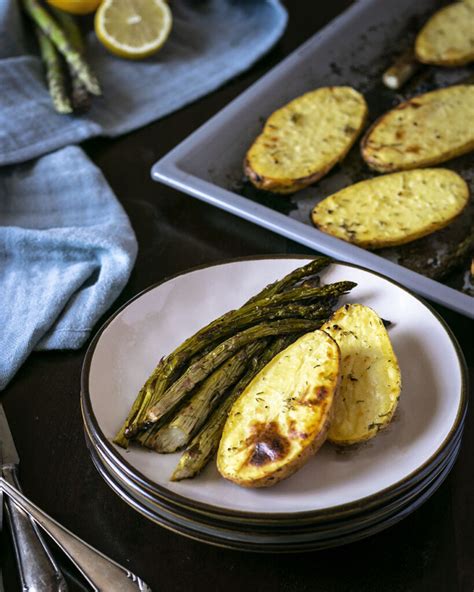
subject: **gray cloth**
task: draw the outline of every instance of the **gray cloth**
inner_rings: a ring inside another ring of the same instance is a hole
[[[1,0],[0,8],[0,165],[21,162],[97,135],[113,137],[133,130],[174,111],[217,88],[225,82],[248,68],[280,38],[286,25],[287,15],[277,0],[175,0],[172,5],[174,27],[165,46],[154,57],[138,62],[124,60],[107,53],[91,31],[87,42],[88,60],[103,86],[103,97],[94,99],[92,109],[84,116],[70,116],[58,115],[52,109],[39,56],[27,53],[27,42],[22,35],[16,0]]]

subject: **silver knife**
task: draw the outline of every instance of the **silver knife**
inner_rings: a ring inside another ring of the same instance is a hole
[[[52,557],[36,525],[25,512],[14,504],[7,498],[5,502],[6,511],[14,545],[23,592],[67,592],[67,584]],[[0,473],[7,482],[13,487],[20,490],[17,474],[19,459],[3,408],[0,402]]]

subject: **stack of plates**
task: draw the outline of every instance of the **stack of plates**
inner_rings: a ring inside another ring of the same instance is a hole
[[[322,274],[324,283],[342,280],[354,280],[359,285],[344,300],[369,305],[383,318],[392,321],[389,334],[400,364],[403,387],[397,414],[390,426],[365,445],[341,451],[327,444],[299,471],[289,479],[267,489],[243,489],[221,478],[212,462],[197,479],[171,483],[169,479],[180,454],[161,455],[134,447],[126,451],[112,444],[112,438],[125,418],[137,392],[160,358],[201,327],[227,310],[238,307],[264,286],[306,262],[303,258],[281,257],[236,261],[199,269],[177,276],[147,290],[123,307],[101,329],[88,350],[83,370],[81,399],[86,437],[93,461],[104,479],[115,492],[139,512],[163,526],[195,539],[227,547],[255,551],[285,552],[324,548],[343,544],[366,537],[390,526],[416,509],[435,492],[452,468],[459,450],[467,404],[465,365],[461,351],[448,327],[428,306],[402,287],[383,277],[352,265],[334,264]]]

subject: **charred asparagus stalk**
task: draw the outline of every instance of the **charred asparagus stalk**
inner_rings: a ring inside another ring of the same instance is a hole
[[[189,446],[182,455],[170,480],[176,481],[194,477],[204,468],[214,455],[218,447],[220,439],[228,414],[234,403],[251,381],[267,363],[281,351],[290,345],[296,339],[295,334],[276,338],[274,342],[264,350],[262,355],[253,358],[249,368],[232,390],[228,397],[219,405],[203,428],[192,440]]]
[[[316,300],[321,301],[322,308],[327,308],[325,301],[333,299],[352,289],[356,285],[352,282],[340,282],[321,287],[298,287],[283,293],[263,298],[245,305],[241,308],[227,313],[218,318],[189,338],[161,362],[154,371],[153,391],[150,395],[151,387],[142,389],[125,423],[117,435],[114,441],[121,446],[127,446],[126,439],[135,436],[139,428],[144,422],[148,408],[158,403],[174,378],[179,367],[188,361],[200,351],[213,342],[224,339],[246,326],[254,324],[267,319],[269,314],[274,311],[276,307],[295,302]]]
[[[85,45],[81,30],[75,18],[72,15],[51,6],[51,10],[57,22],[59,23],[74,49],[84,56],[85,52]],[[91,107],[91,97],[85,85],[75,74],[73,69],[68,64],[70,73],[71,85],[71,99],[74,110],[78,112],[85,112]]]
[[[339,296],[349,291],[356,285],[352,282],[339,282],[321,287],[297,287],[286,292],[263,298],[246,305],[239,309],[227,313],[205,327],[189,338],[165,359],[163,372],[164,376],[171,376],[175,370],[199,351],[213,341],[227,337],[244,327],[266,320],[276,314],[275,309],[284,305],[297,302],[331,299],[335,296]],[[322,315],[327,308],[323,301],[322,306]],[[155,390],[155,399],[159,398]]]
[[[66,91],[66,84],[63,71],[61,65],[60,57],[55,47],[41,29],[36,27],[36,33],[39,45],[41,56],[46,70],[46,74],[49,91],[55,109],[58,113],[65,114],[73,113],[72,106]]]
[[[95,95],[100,95],[101,91],[98,81],[81,55],[71,44],[61,28],[41,5],[37,0],[22,0],[25,11],[62,54],[74,73],[83,83],[89,92]]]
[[[382,79],[385,86],[391,89],[396,90],[400,89],[409,78],[414,75],[421,65],[416,59],[414,49],[411,47],[396,59],[392,66],[387,69],[384,73]]]
[[[437,276],[442,277],[446,275],[451,271],[464,263],[466,259],[468,259],[470,253],[474,247],[474,228],[472,231],[457,244],[456,247],[445,260],[442,267],[438,271]]]
[[[159,452],[168,453],[173,452],[188,444],[191,437],[203,424],[225,391],[237,381],[244,371],[250,359],[261,353],[268,343],[268,339],[249,344],[239,351],[215,370],[200,386],[185,406],[180,410],[172,421],[158,430],[154,437],[146,440],[145,444]]]
[[[130,435],[129,437],[130,430],[129,426],[133,425],[133,421],[141,417],[140,413],[143,409],[147,409],[154,392],[156,382],[164,363],[162,358],[139,392],[130,410],[126,420],[114,438],[114,443],[122,447],[127,448],[129,443]]]
[[[276,294],[295,284],[302,279],[313,276],[329,265],[331,261],[331,259],[327,257],[317,257],[306,265],[298,268],[291,272],[281,279],[267,286],[259,293],[246,302],[247,305],[262,299]]]
[[[208,354],[196,362],[185,371],[179,379],[174,382],[159,401],[148,409],[145,418],[145,428],[149,427],[180,403],[193,388],[202,381],[221,364],[234,354],[239,349],[256,340],[272,336],[301,332],[308,332],[316,329],[321,326],[321,321],[315,320],[293,319],[285,319],[268,323],[262,323],[239,332],[220,344]]]
[[[332,312],[332,307],[334,303],[325,301],[324,304],[319,303],[306,305],[304,304],[289,304],[282,308],[268,309],[268,315],[261,320],[269,321],[286,318],[326,319]],[[192,364],[204,355],[208,353],[218,344],[214,342],[202,350],[190,359],[188,363]]]
[[[139,392],[126,420],[117,434],[114,440],[115,443],[123,447],[127,447],[130,438],[137,435],[137,426],[143,422],[144,414],[149,406],[153,396],[155,403],[164,392],[169,381],[162,376],[162,380],[157,380],[164,368],[164,360],[161,360],[145,384]],[[269,294],[269,289],[277,284],[282,285],[288,285],[292,282],[298,280],[301,276],[305,277],[310,274],[310,268],[315,269],[319,269],[326,264],[327,258],[322,257],[314,260],[310,264],[292,272],[280,281],[273,284],[265,288],[247,303],[265,296]],[[201,338],[206,331],[218,323],[223,321],[236,311],[230,311],[199,331],[193,338]],[[190,355],[189,359],[192,363],[198,359],[198,351],[203,355],[212,349],[212,345],[215,341],[210,341],[203,349],[199,348],[197,352]],[[146,434],[137,438],[144,445],[149,438],[155,434],[157,430],[153,428]],[[172,355],[177,353],[178,349]],[[300,272],[300,269],[305,271]]]
[[[166,366],[166,360],[161,360],[145,384],[140,390],[125,422],[113,441],[123,447],[127,447],[129,438],[137,435],[138,426],[143,423],[147,409],[154,403],[158,401],[171,381],[165,377],[173,374],[175,366]],[[230,325],[220,333],[220,337],[224,338],[253,322],[283,319],[288,318],[325,319],[330,315],[331,309],[325,302],[321,304],[307,305],[290,304],[280,308],[268,308],[261,311],[254,311],[247,316],[243,316],[234,326]],[[192,348],[188,349],[187,355],[182,358],[182,364],[188,362],[192,364],[211,351],[215,346],[217,341],[213,332],[208,335],[198,333]],[[150,438],[146,436],[138,439],[144,445]],[[179,347],[174,353],[179,354]]]

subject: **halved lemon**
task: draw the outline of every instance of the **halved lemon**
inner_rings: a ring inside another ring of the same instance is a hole
[[[87,14],[95,11],[100,4],[101,0],[47,0],[48,4],[66,12],[74,14],[81,15]]]
[[[98,38],[107,49],[118,56],[130,59],[140,59],[150,56],[160,49],[168,37],[172,26],[172,17],[170,8],[164,0],[104,0],[97,11],[95,17],[95,31]]]

